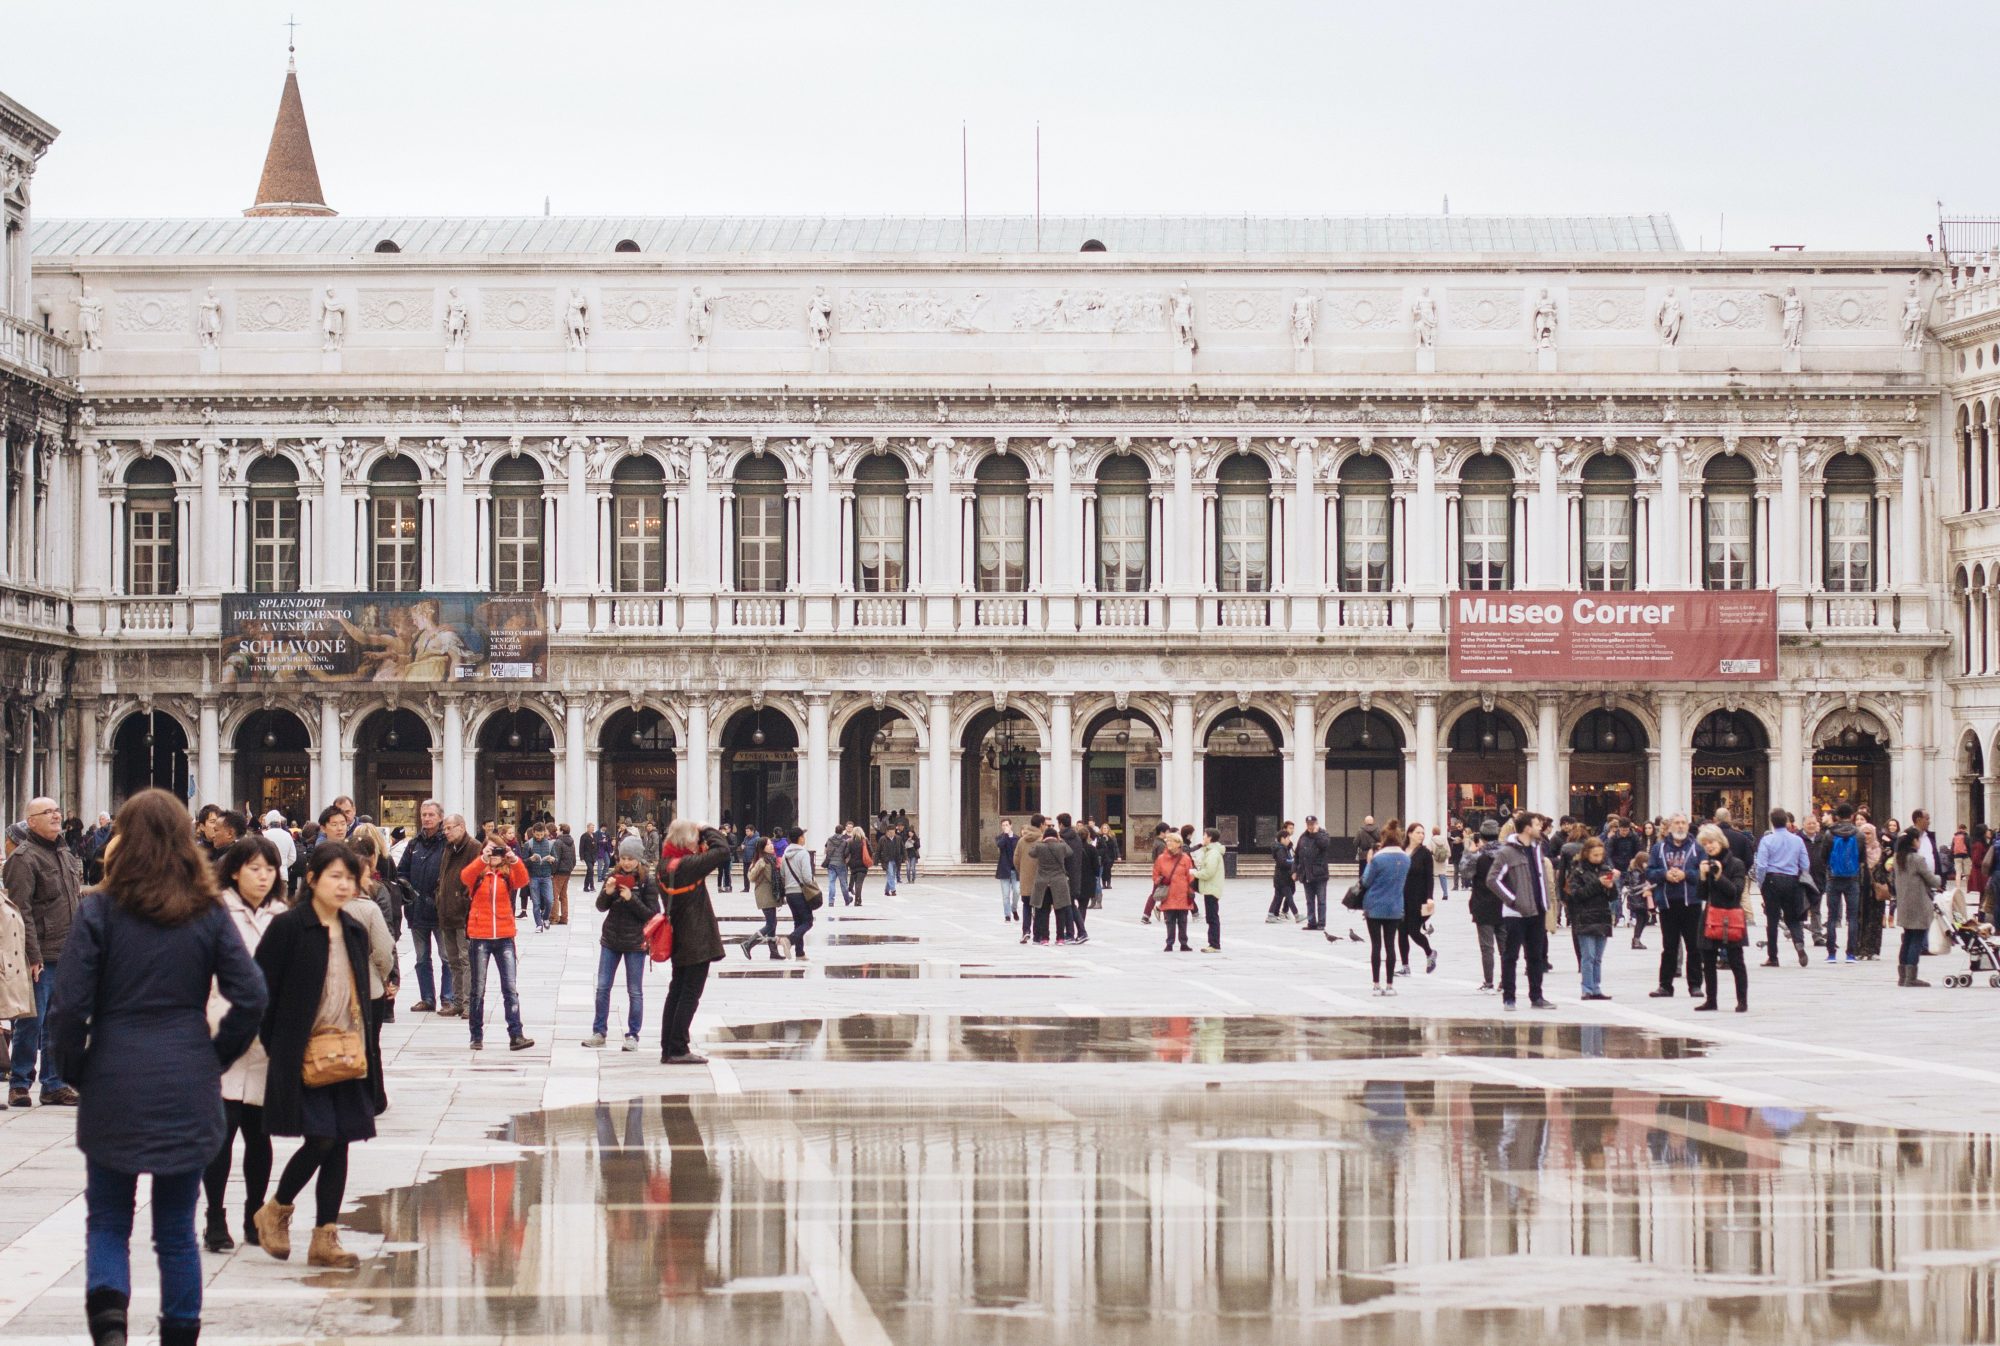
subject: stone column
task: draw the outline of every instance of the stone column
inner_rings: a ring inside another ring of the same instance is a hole
[[[1200,821],[1193,816],[1198,806],[1195,791],[1193,695],[1178,692],[1172,696],[1170,740],[1168,746],[1171,790],[1165,802],[1165,816],[1177,826],[1188,821]]]
[[[443,720],[439,764],[434,777],[433,788],[445,813],[464,813],[467,807],[463,786],[467,775],[464,757],[464,720],[462,695],[448,692],[443,698]]]
[[[1651,812],[1664,816],[1686,808],[1689,802],[1691,786],[1687,753],[1687,740],[1683,724],[1685,694],[1678,691],[1663,691],[1657,696],[1660,740],[1657,746],[1659,767],[1659,785],[1653,799]]]
[[[1192,452],[1195,442],[1182,436],[1173,440],[1173,492],[1166,534],[1170,540],[1167,549],[1168,626],[1170,631],[1186,634],[1196,630],[1200,552],[1188,543],[1203,537],[1194,491]]]
[[[1567,810],[1559,800],[1560,746],[1557,741],[1558,723],[1558,698],[1549,692],[1537,695],[1537,734],[1535,760],[1535,776],[1529,808],[1558,818]]]
[[[564,771],[559,783],[564,797],[556,803],[557,822],[568,822],[574,830],[589,820],[590,806],[585,784],[588,747],[586,740],[585,709],[580,697],[570,695],[565,704]]]
[[[832,827],[832,816],[836,807],[829,788],[829,702],[827,692],[808,692],[807,697],[807,737],[805,779],[802,785],[800,821],[807,828],[809,844],[821,848]]]
[[[1078,812],[1077,803],[1071,796],[1073,768],[1075,757],[1072,740],[1073,722],[1071,697],[1064,692],[1050,696],[1051,711],[1049,761],[1043,780],[1042,811],[1050,815],[1067,810],[1074,815]]]
[[[684,759],[679,763],[678,777],[679,809],[680,814],[700,822],[712,823],[708,781],[710,750],[709,708],[705,697],[698,696],[689,701],[687,713],[687,740]]]
[[[34,706],[32,700],[22,702],[22,735],[19,747],[17,786],[17,796],[11,813],[17,817],[25,814],[28,802],[38,794],[35,779],[35,761],[37,749]]]
[[[1437,793],[1440,764],[1438,733],[1438,693],[1420,691],[1416,696],[1415,750],[1413,772],[1406,786],[1407,809],[1410,816],[1433,827],[1442,827],[1444,820]]]
[[[1080,588],[1077,563],[1079,527],[1072,478],[1072,452],[1076,442],[1065,434],[1049,438],[1050,466],[1049,514],[1044,535],[1047,546],[1044,573],[1048,596],[1048,629],[1052,632],[1072,632],[1076,630],[1076,596]],[[1058,791],[1062,798],[1070,798],[1070,788],[1065,776]]]
[[[950,437],[934,436],[928,442],[930,461],[930,498],[928,514],[928,549],[925,559],[924,606],[924,630],[946,632],[952,630],[956,597],[960,584],[960,520],[953,492],[951,457],[955,442]]]
[[[203,440],[200,446],[200,528],[201,567],[199,583],[203,592],[219,592],[226,584],[226,562],[230,531],[221,498],[221,468],[218,442],[211,438]]]
[[[322,463],[322,492],[317,521],[316,587],[322,590],[341,590],[351,587],[351,554],[343,554],[343,542],[347,535],[340,455],[341,440],[329,437],[318,442]]]
[[[1683,534],[1685,511],[1680,482],[1680,451],[1685,442],[1683,438],[1670,434],[1657,439],[1656,444],[1660,454],[1658,502],[1659,512],[1652,522],[1651,535],[1652,548],[1651,569],[1653,587],[1668,589],[1686,588],[1689,582],[1686,570],[1687,547]],[[1666,788],[1670,793],[1674,788],[1670,783]]]
[[[344,777],[340,712],[337,700],[331,694],[320,697],[319,762],[320,767],[319,788],[322,796],[314,801],[314,807],[323,807],[337,797],[352,792]]]
[[[1809,807],[1811,799],[1810,780],[1811,745],[1805,739],[1803,720],[1803,693],[1783,692],[1779,694],[1779,748],[1781,768],[1780,777],[1771,782],[1775,793],[1774,804],[1802,813]]]
[[[1921,694],[1907,694],[1902,697],[1902,725],[1897,748],[1897,760],[1902,780],[1892,791],[1895,815],[1906,821],[1913,810],[1919,807],[1927,808],[1934,816],[1939,812],[1937,801],[1928,798],[1929,783],[1925,769],[1926,719],[1926,700]]]
[[[99,754],[97,740],[97,708],[93,699],[86,698],[79,700],[77,742],[78,815],[85,821],[87,831],[95,827],[96,814],[106,809],[106,801],[100,793]]]
[[[1805,516],[1801,489],[1800,460],[1801,440],[1795,437],[1780,439],[1780,490],[1777,513],[1772,522],[1777,558],[1775,576],[1779,598],[1779,622],[1780,630],[1805,630],[1805,550],[1812,528]]]
[[[1415,488],[1396,547],[1409,557],[1409,584],[1414,598],[1413,627],[1420,632],[1442,631],[1445,585],[1442,572],[1446,546],[1442,502],[1436,483],[1438,440],[1427,436],[1415,440]]]
[[[842,570],[837,551],[839,529],[830,459],[831,439],[817,435],[810,440],[809,489],[805,512],[807,533],[806,546],[809,563],[804,585],[805,603],[804,621],[807,632],[831,633],[835,628],[835,594],[840,590]],[[810,835],[815,839],[826,835],[815,827]],[[814,785],[823,792],[817,777]]]
[[[473,549],[463,542],[476,532],[466,514],[464,483],[464,439],[455,436],[445,439],[445,482],[442,523],[445,530],[459,530],[462,535],[460,544],[442,548],[441,586],[448,590],[465,590],[473,584],[467,570]]]
[[[1930,625],[1929,603],[1924,593],[1922,485],[1922,440],[1906,438],[1898,442],[1901,453],[1901,482],[1898,502],[1899,518],[1896,533],[1896,588],[1908,597],[1899,607],[1899,629],[1905,632],[1926,630]]]
[[[927,814],[922,820],[926,848],[951,861],[962,859],[966,851],[961,837],[960,814],[953,785],[950,698],[947,693],[929,694],[927,739],[928,757],[925,780]]]
[[[565,440],[566,456],[566,490],[562,520],[560,571],[564,590],[579,595],[592,587],[590,571],[595,554],[586,462],[587,439],[577,434]]]
[[[1292,594],[1290,630],[1296,635],[1316,635],[1319,628],[1321,606],[1319,596],[1320,586],[1318,496],[1315,478],[1317,439],[1301,436],[1290,441],[1294,452],[1294,473],[1291,527],[1292,560],[1287,579],[1287,589]]]
[[[683,629],[694,631],[711,630],[714,588],[708,472],[710,441],[699,437],[689,440],[687,458],[687,478],[681,514],[680,544],[684,597],[682,612]],[[680,772],[680,789],[691,798],[706,801],[706,735],[702,757],[691,757],[688,767]],[[690,810],[689,816],[708,822],[703,813]]]
[[[1321,770],[1315,696],[1301,693],[1293,696],[1293,723],[1288,745],[1287,789],[1283,815],[1302,827],[1304,816],[1319,814],[1317,777]]]
[[[1539,456],[1536,477],[1536,493],[1529,512],[1531,525],[1526,544],[1526,562],[1530,585],[1536,589],[1566,588],[1567,562],[1570,540],[1564,504],[1559,491],[1557,451],[1563,442],[1560,436],[1549,435],[1536,439]]]
[[[218,707],[214,697],[204,697],[200,699],[198,715],[197,776],[194,803],[216,802],[230,808],[229,792],[222,788],[220,777],[220,740]]]

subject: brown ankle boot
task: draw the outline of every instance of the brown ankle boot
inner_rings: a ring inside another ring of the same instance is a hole
[[[258,1244],[270,1255],[279,1260],[287,1260],[290,1254],[289,1223],[294,1211],[294,1206],[281,1204],[274,1199],[266,1201],[256,1212],[253,1218]]]
[[[356,1269],[359,1264],[358,1256],[344,1249],[340,1244],[338,1226],[330,1224],[314,1227],[309,1251],[308,1262],[309,1266],[339,1269]]]

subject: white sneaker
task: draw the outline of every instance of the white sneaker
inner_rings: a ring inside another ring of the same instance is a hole
[[[621,1051],[629,1052],[633,1052],[637,1050],[639,1045],[639,1041],[637,1037],[632,1035],[627,1035],[623,1040]]]
[[[587,1048],[602,1048],[606,1043],[606,1037],[602,1034],[594,1034],[583,1040],[581,1044]]]

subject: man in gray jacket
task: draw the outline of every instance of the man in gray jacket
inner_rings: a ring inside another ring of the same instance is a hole
[[[1500,899],[1504,941],[1504,958],[1501,974],[1503,1009],[1516,1010],[1517,964],[1525,949],[1531,1005],[1538,1009],[1554,1008],[1543,996],[1543,975],[1548,956],[1546,916],[1550,908],[1550,896],[1540,846],[1549,819],[1535,812],[1517,815],[1514,834],[1503,843],[1489,873],[1488,884]]]
[[[0,872],[9,897],[25,919],[26,960],[34,980],[37,1018],[16,1020],[11,1052],[9,1107],[29,1108],[38,1065],[43,1105],[75,1106],[80,1100],[76,1090],[62,1081],[44,1045],[44,1029],[59,962],[79,904],[82,872],[80,860],[61,843],[62,812],[54,800],[40,796],[30,802],[26,818],[27,835]]]

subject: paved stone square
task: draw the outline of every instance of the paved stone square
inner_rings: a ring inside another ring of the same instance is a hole
[[[1023,947],[986,880],[930,877],[821,920],[806,965],[734,955],[712,977],[697,1028],[713,1058],[706,1070],[661,1067],[655,1038],[664,977],[649,976],[646,1051],[587,1050],[596,944],[594,922],[521,939],[529,1052],[468,1052],[462,1023],[405,1013],[384,1031],[391,1100],[378,1140],[356,1148],[345,1223],[365,1263],[357,1274],[315,1272],[250,1249],[208,1256],[207,1341],[756,1339],[781,1342],[1124,1341],[1410,1340],[1503,1330],[1594,1340],[1612,1323],[1635,1339],[1992,1340],[2000,1118],[1985,1037],[2000,989],[1898,991],[1891,962],[1753,969],[1751,1014],[1696,1014],[1689,999],[1651,1000],[1658,955],[1614,938],[1605,978],[1614,1002],[1579,1004],[1574,959],[1557,935],[1552,1012],[1507,1014],[1478,987],[1477,953],[1461,899],[1439,906],[1440,969],[1372,998],[1364,946],[1263,923],[1266,888],[1249,878],[1230,885],[1222,954],[1162,954],[1160,927],[1139,924],[1143,882],[1121,875],[1081,948]],[[82,1167],[65,1110],[0,1113],[0,1328],[10,1343],[74,1340],[81,1325]],[[152,1272],[140,1237],[134,1322],[151,1322]],[[748,932],[751,904],[741,892],[720,897],[727,930]],[[1927,959],[1931,981],[1963,958]]]

